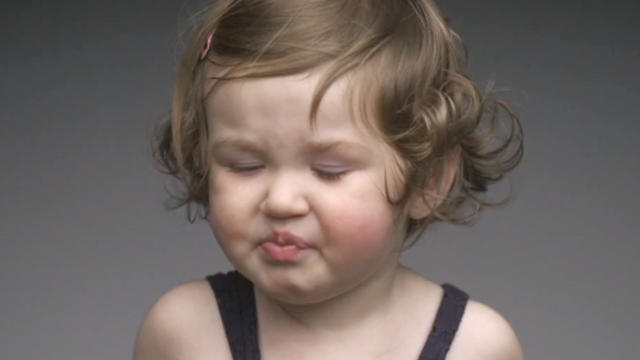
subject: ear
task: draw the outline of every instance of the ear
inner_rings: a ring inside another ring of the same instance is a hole
[[[460,162],[460,147],[456,147],[445,156],[445,162],[443,170],[440,177],[430,179],[425,190],[430,194],[435,195],[425,199],[421,194],[412,194],[409,204],[409,216],[411,219],[418,220],[425,218],[436,208],[441,204],[450,191],[457,174]]]

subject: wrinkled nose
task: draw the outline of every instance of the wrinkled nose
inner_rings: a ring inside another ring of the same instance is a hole
[[[278,174],[274,174],[268,186],[263,200],[260,207],[262,212],[270,217],[277,218],[284,218],[302,216],[309,212],[310,208],[305,194],[303,181],[300,177],[290,173],[282,173]]]

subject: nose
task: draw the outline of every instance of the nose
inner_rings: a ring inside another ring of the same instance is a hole
[[[261,211],[269,217],[278,218],[285,218],[302,216],[309,212],[310,208],[305,192],[302,179],[300,177],[290,173],[279,173],[273,175],[270,182],[267,187],[265,195],[260,205]]]

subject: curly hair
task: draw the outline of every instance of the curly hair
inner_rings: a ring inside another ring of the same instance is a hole
[[[369,124],[401,158],[405,190],[400,200],[387,199],[394,205],[404,206],[412,194],[418,194],[429,204],[435,204],[426,218],[409,220],[406,236],[417,239],[431,222],[442,221],[457,224],[470,224],[484,207],[504,204],[508,199],[494,203],[482,197],[489,185],[501,179],[520,162],[523,154],[523,134],[519,119],[505,102],[495,98],[488,89],[484,93],[466,74],[466,53],[460,38],[431,0],[400,0],[390,1],[368,0],[220,0],[195,15],[193,29],[188,35],[178,72],[170,117],[159,124],[154,154],[162,170],[178,179],[185,187],[181,194],[172,194],[176,208],[187,204],[187,217],[191,223],[198,217],[207,218],[209,211],[208,189],[207,120],[203,104],[212,89],[204,86],[214,81],[281,76],[308,72],[321,66],[328,67],[314,92],[309,120],[313,124],[322,97],[334,81],[347,74],[357,74],[355,84],[362,110]],[[457,171],[453,184],[445,198],[427,190],[429,181],[442,178],[448,154],[457,153]],[[205,61],[200,58],[203,46],[211,33],[215,38]],[[214,76],[204,70],[208,64],[226,70]],[[504,121],[508,126],[500,127],[498,121]]]

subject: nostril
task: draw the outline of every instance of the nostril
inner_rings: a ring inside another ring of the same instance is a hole
[[[277,194],[270,193],[264,200],[261,205],[262,211],[269,216],[280,217],[298,216],[308,212],[309,206],[304,196],[292,194],[285,194],[281,193]]]
[[[296,178],[295,173],[289,172],[274,173],[264,195],[261,205],[261,210],[268,216],[278,218],[305,215],[309,210],[310,206],[304,189],[300,180]]]
[[[303,215],[307,213],[309,209],[309,207],[305,200],[301,198],[295,198],[297,199],[284,200],[280,199],[276,200],[272,199],[269,199],[263,202],[262,206],[262,210],[266,215],[277,218],[297,216]]]

